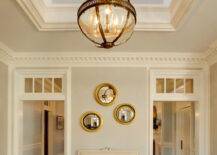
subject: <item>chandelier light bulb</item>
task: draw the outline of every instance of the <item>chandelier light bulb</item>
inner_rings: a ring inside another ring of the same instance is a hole
[[[107,6],[106,10],[105,8],[105,12],[107,15],[111,14],[112,11],[111,10],[110,6]]]

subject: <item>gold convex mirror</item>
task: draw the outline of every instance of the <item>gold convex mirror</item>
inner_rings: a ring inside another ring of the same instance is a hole
[[[136,114],[135,109],[132,105],[128,104],[122,104],[118,106],[117,106],[114,111],[114,116],[115,120],[121,124],[125,124],[124,125],[131,123],[134,119]]]
[[[117,92],[116,88],[112,85],[108,83],[103,83],[101,84],[96,87],[94,95],[97,102],[98,103],[104,106],[108,106],[113,104],[117,96]]]
[[[96,131],[101,128],[102,124],[102,119],[100,115],[98,113],[94,112],[87,112],[83,114],[81,118],[81,125],[84,130],[91,132]]]

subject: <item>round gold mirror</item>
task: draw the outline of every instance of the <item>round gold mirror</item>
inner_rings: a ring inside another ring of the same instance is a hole
[[[118,106],[117,106],[114,111],[114,117],[116,121],[120,123],[125,125],[131,123],[134,119],[136,114],[135,109],[132,105],[128,104],[122,104]]]
[[[94,95],[97,102],[98,103],[104,106],[108,106],[113,104],[117,96],[117,92],[116,88],[112,85],[108,83],[103,83],[99,85],[98,85],[95,90],[95,94]]]
[[[94,112],[87,112],[83,114],[81,118],[81,125],[83,129],[87,131],[92,132],[96,131],[101,128],[103,122],[101,117],[98,113]]]

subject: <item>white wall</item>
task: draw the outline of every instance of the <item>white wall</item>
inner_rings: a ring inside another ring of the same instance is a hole
[[[211,147],[210,151],[211,155],[216,155],[217,149],[217,120],[216,122],[217,114],[217,63],[212,66],[211,66],[210,70],[211,74],[211,97],[210,114],[210,139],[211,141],[210,140]]]
[[[149,109],[147,101],[148,91],[146,70],[143,68],[102,68],[98,67],[94,68],[89,67],[89,68],[82,67],[80,68],[72,68],[72,120],[72,149],[73,154],[76,154],[76,151],[80,149],[98,149],[106,147],[110,147],[113,149],[128,149],[139,150],[140,155],[148,154],[148,150],[149,138],[148,134],[149,118]],[[118,97],[114,105],[108,107],[104,107],[96,103],[93,96],[94,90],[96,86],[103,82],[107,82],[113,84],[118,90]],[[98,112],[102,115],[104,123],[102,129],[94,133],[89,133],[83,130],[80,125],[80,118],[83,113],[90,110]],[[129,125],[121,125],[116,122],[113,117],[113,111],[116,106],[121,103],[129,103],[135,106],[136,110],[136,117],[133,123]]]
[[[0,155],[6,155],[7,153],[7,113],[8,108],[7,104],[8,86],[8,67],[4,64],[0,62]]]

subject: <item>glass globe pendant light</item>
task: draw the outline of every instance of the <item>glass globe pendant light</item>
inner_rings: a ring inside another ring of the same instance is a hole
[[[131,36],[134,30],[134,29],[136,22],[136,11],[132,4],[131,4],[129,0],[87,0],[87,1],[83,3],[80,7],[78,11],[77,17],[79,27],[84,35],[90,40],[99,46],[105,48],[110,48],[114,46],[116,46],[125,42],[130,39]]]

